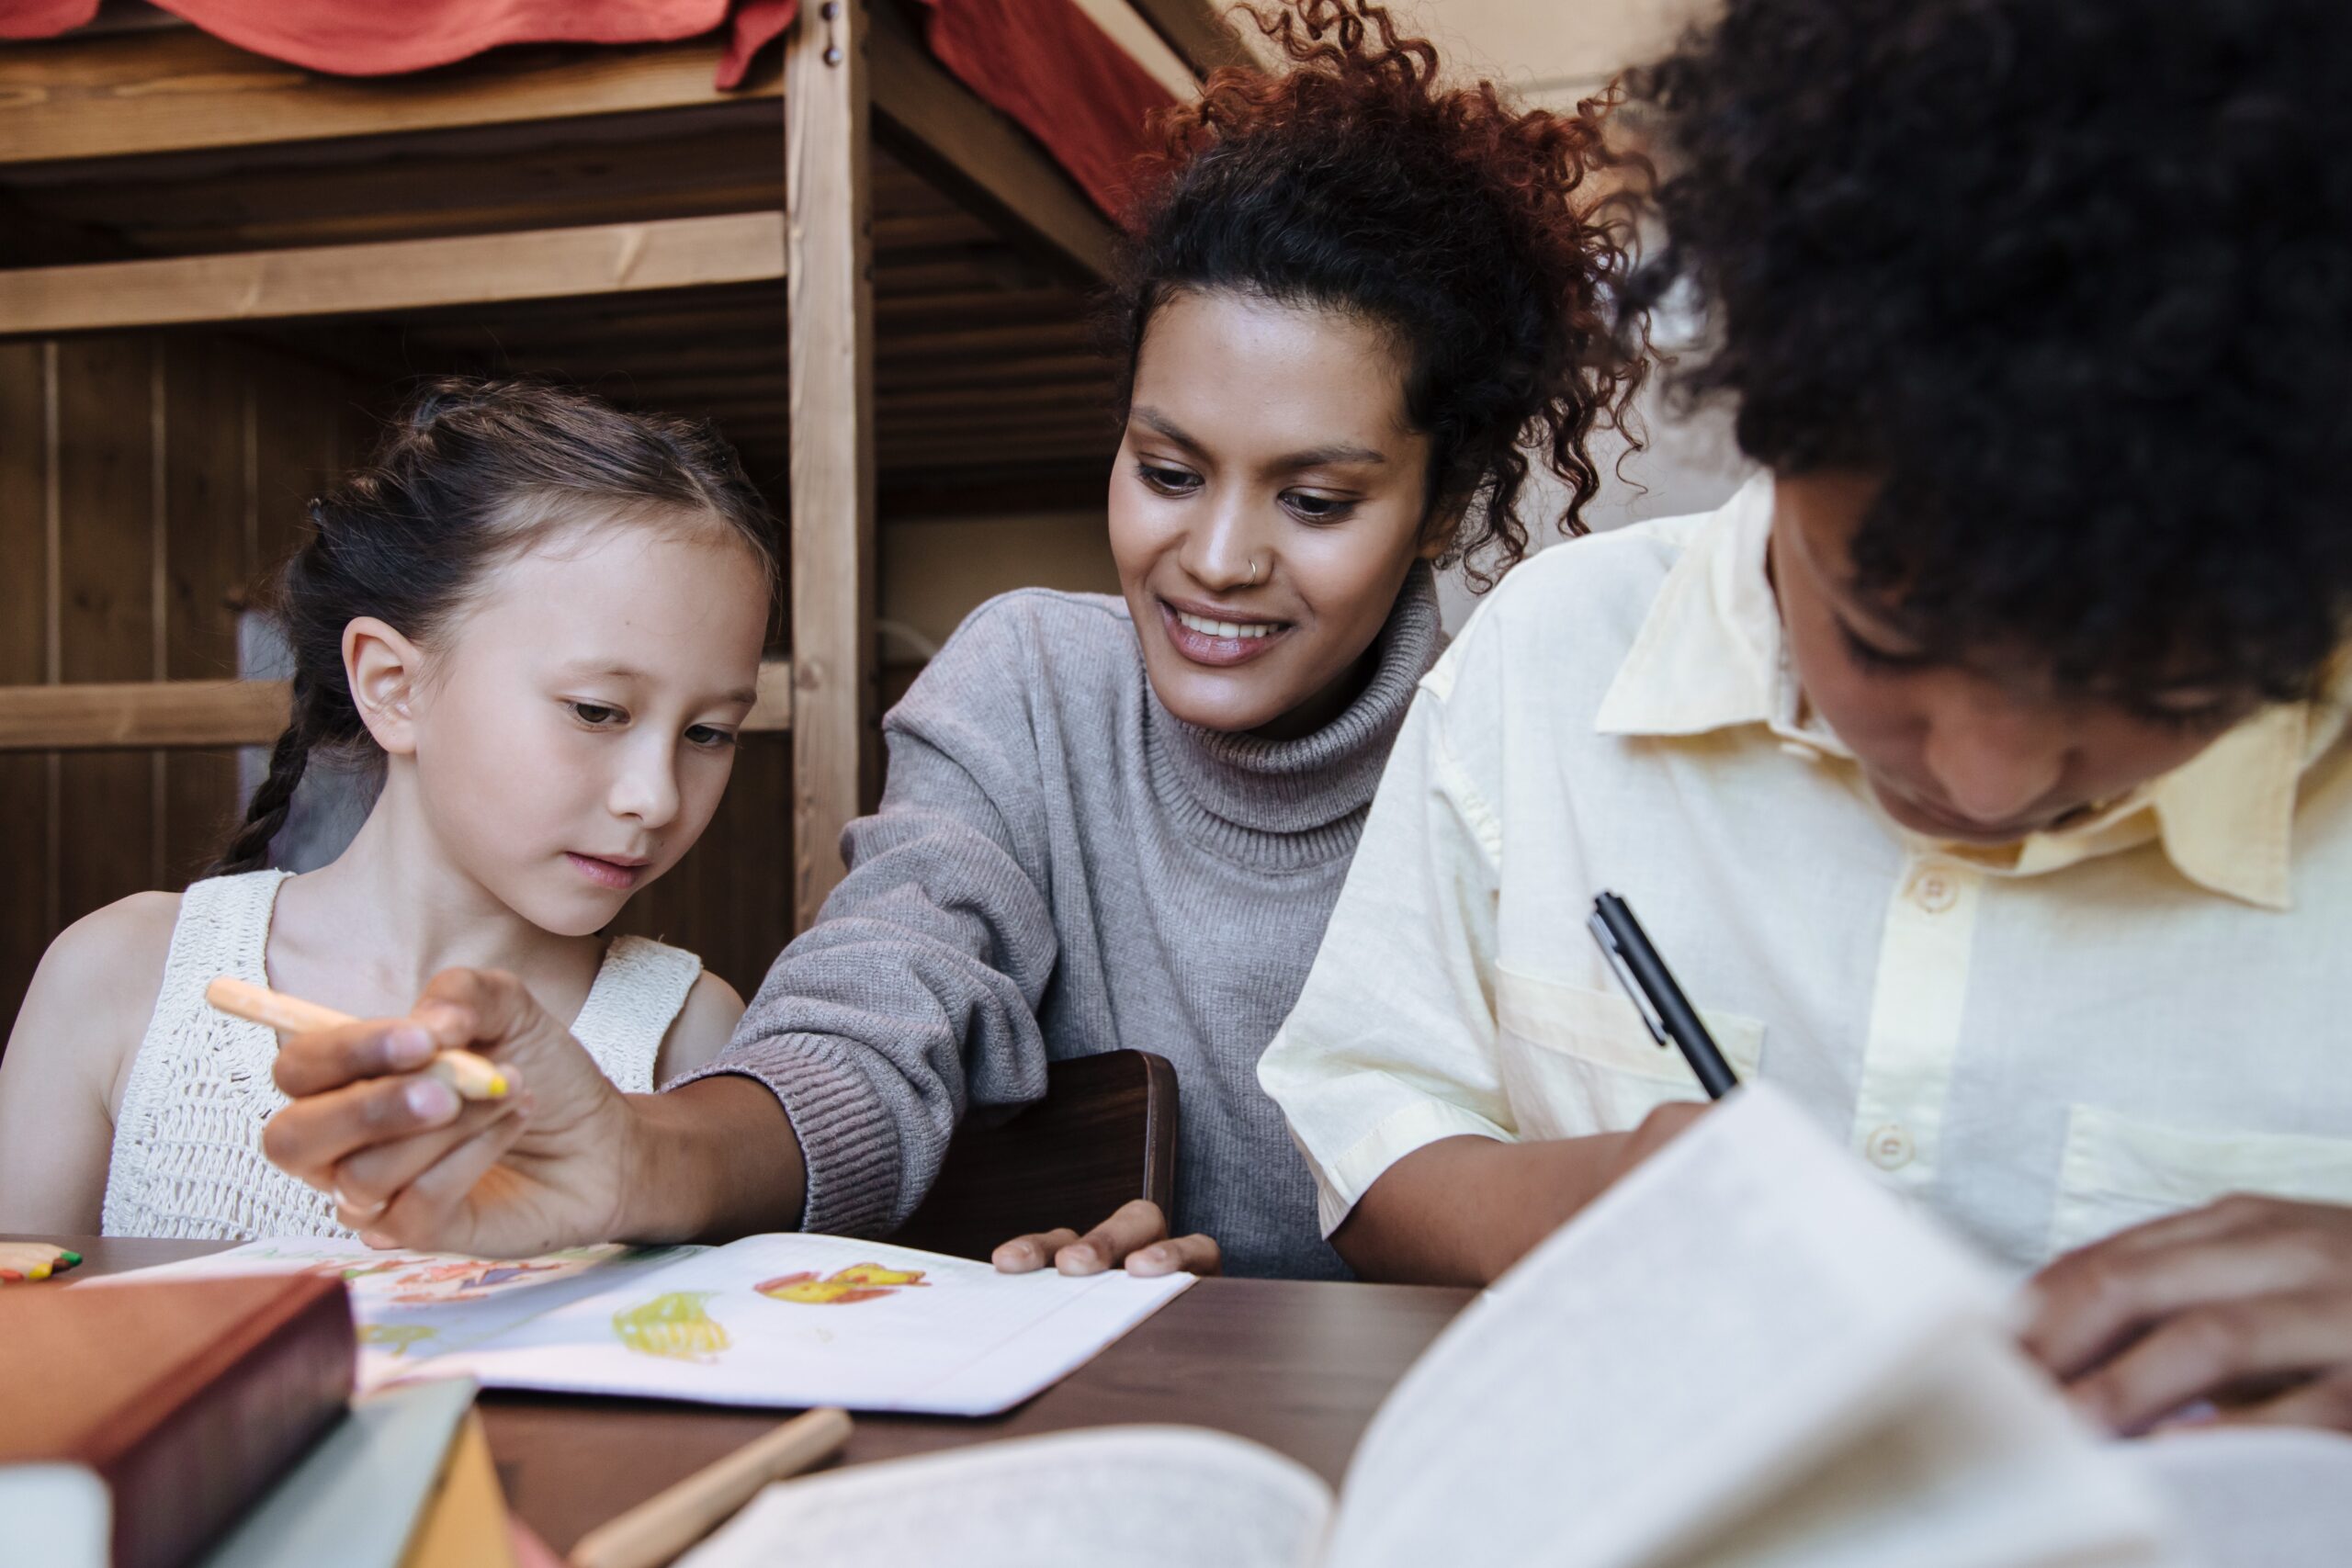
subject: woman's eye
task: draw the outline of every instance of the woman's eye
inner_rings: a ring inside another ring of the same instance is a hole
[[[1283,502],[1296,515],[1306,521],[1319,523],[1340,520],[1352,513],[1357,503],[1353,501],[1306,492],[1292,491],[1284,494]]]
[[[1136,471],[1148,487],[1164,495],[1174,496],[1189,495],[1199,488],[1201,481],[1198,476],[1182,469],[1168,468],[1148,463],[1140,463]]]
[[[686,739],[693,745],[714,750],[732,747],[738,741],[735,733],[706,726],[690,727],[685,733]]]
[[[607,727],[618,721],[621,716],[618,709],[605,705],[574,701],[569,705],[575,717],[587,726],[594,728]]]

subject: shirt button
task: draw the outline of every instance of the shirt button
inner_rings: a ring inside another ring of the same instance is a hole
[[[1950,909],[1958,899],[1959,890],[1955,875],[1945,867],[1932,865],[1919,870],[1911,883],[1910,897],[1919,908],[1931,914],[1939,914]]]
[[[1897,1124],[1887,1124],[1871,1134],[1866,1145],[1867,1156],[1872,1164],[1883,1170],[1892,1171],[1899,1169],[1910,1163],[1917,1152],[1914,1141],[1905,1130]]]

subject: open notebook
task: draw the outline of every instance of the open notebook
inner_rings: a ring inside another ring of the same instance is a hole
[[[765,1235],[715,1247],[589,1247],[527,1259],[492,1260],[368,1248],[355,1242],[308,1238],[265,1240],[180,1263],[93,1280],[74,1289],[103,1290],[117,1281],[178,1276],[300,1271],[338,1275],[348,1282],[360,1340],[359,1383],[367,1389],[419,1377],[468,1376],[485,1387],[653,1397],[734,1404],[986,1416],[1011,1407],[1066,1376],[1191,1284],[1191,1277],[1001,1275],[990,1265],[867,1241],[819,1235]]]
[[[926,1561],[1039,1568],[1107,1562],[1233,1568],[1431,1568],[1431,1564],[1542,1562],[1566,1568],[2147,1568],[2199,1562],[2132,1447],[2096,1442],[2008,1342],[2001,1282],[1871,1178],[1768,1086],[1750,1086],[1555,1235],[1453,1324],[1392,1393],[1365,1435],[1339,1495],[1301,1466],[1245,1440],[1191,1428],[1132,1427],[1074,1432],[838,1472],[774,1486],[685,1561],[693,1568],[744,1568],[781,1561]],[[2352,1441],[2310,1437],[2337,1467],[2332,1528],[2352,1529]],[[2278,1568],[2338,1560],[2248,1552],[2225,1559]]]

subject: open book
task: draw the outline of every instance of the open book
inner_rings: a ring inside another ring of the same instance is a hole
[[[1247,1441],[1195,1429],[1134,1427],[1073,1432],[837,1472],[774,1486],[685,1561],[690,1568],[745,1568],[781,1560],[950,1561],[1035,1568],[1106,1562],[1280,1568],[1541,1562],[1568,1568],[2136,1568],[2192,1562],[2159,1492],[2128,1448],[2097,1442],[2008,1342],[2002,1282],[1885,1190],[1770,1086],[1748,1086],[1551,1238],[1453,1324],[1396,1388],[1366,1432],[1340,1495],[1303,1467]]]
[[[264,1272],[310,1272],[345,1279],[358,1326],[363,1389],[421,1377],[468,1376],[485,1387],[639,1396],[738,1404],[985,1416],[1009,1408],[1063,1378],[1192,1284],[1191,1277],[1002,1275],[990,1265],[867,1241],[820,1235],[771,1234],[717,1247],[588,1247],[526,1259],[493,1260],[368,1248],[356,1242],[310,1238],[264,1240],[198,1258],[90,1280],[73,1289],[104,1291],[119,1281]]]

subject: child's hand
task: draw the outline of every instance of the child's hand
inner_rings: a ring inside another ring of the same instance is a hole
[[[1203,1234],[1170,1239],[1165,1216],[1155,1203],[1137,1199],[1122,1206],[1110,1218],[1082,1236],[1068,1228],[1017,1237],[996,1247],[991,1259],[1000,1272],[1015,1273],[1035,1271],[1050,1262],[1064,1275],[1091,1275],[1124,1263],[1128,1273],[1149,1278],[1185,1270],[1199,1276],[1221,1273],[1221,1252],[1216,1240]]]
[[[610,1236],[617,1222],[627,1111],[623,1100],[585,1051],[511,975],[456,969],[434,978],[409,1019],[368,1021],[294,1036],[282,1046],[273,1071],[278,1087],[295,1100],[266,1124],[262,1148],[273,1162],[336,1200],[338,1217],[375,1244],[497,1256],[526,1255]],[[503,1100],[467,1102],[423,1071],[437,1050],[460,1047],[482,1052],[514,1071],[523,1091]]]
[[[2034,1313],[2022,1336],[2024,1347],[2065,1384],[2070,1400],[2089,1418],[2112,1431],[2138,1432],[2200,1400],[2222,1404],[2222,1421],[2352,1428],[2352,1208],[2235,1195],[2201,1209],[2141,1224],[2056,1260],[2033,1281]]]

